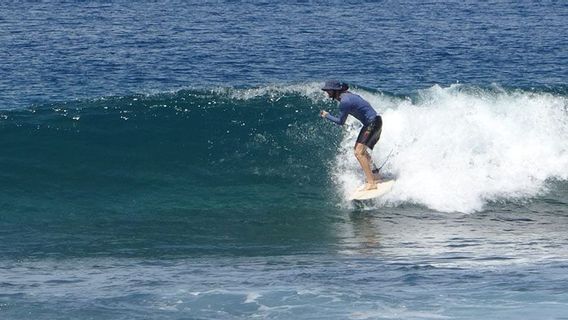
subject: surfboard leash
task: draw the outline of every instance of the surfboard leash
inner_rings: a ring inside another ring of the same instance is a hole
[[[391,151],[390,151],[382,165],[376,170],[379,171],[380,171],[388,161],[394,150],[394,148],[392,148]]]

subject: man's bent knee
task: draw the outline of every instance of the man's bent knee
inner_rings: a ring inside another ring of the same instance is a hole
[[[368,154],[365,146],[361,144],[359,144],[355,147],[354,152],[355,156],[358,158],[367,157],[367,153]]]

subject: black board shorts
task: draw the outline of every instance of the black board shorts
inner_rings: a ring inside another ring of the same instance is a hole
[[[368,148],[373,149],[375,145],[378,141],[380,137],[382,130],[382,120],[381,116],[377,116],[374,121],[367,125],[362,128],[359,134],[356,142],[366,145]]]

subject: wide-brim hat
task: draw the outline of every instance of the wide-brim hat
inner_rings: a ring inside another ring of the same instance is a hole
[[[322,90],[326,91],[329,90],[346,90],[348,89],[348,85],[345,83],[341,82],[337,80],[329,80],[325,82],[324,87],[322,87]]]

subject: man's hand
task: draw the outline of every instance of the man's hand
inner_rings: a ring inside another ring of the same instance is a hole
[[[326,117],[329,113],[327,111],[323,110],[321,112],[320,110],[320,115],[322,118],[326,118]]]

